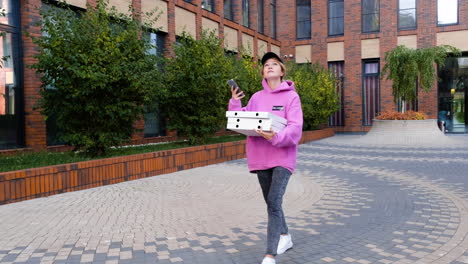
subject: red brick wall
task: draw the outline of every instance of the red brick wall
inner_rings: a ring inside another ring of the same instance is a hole
[[[46,128],[44,119],[39,110],[34,110],[33,108],[36,103],[39,96],[40,79],[33,69],[27,67],[37,61],[32,57],[38,52],[30,37],[23,35],[23,54],[24,58],[23,63],[24,67],[23,72],[25,116],[25,142],[26,146],[36,149],[45,148],[46,144]],[[35,37],[40,36],[41,32],[39,27],[35,25],[40,19],[38,8],[41,6],[41,0],[21,0],[21,26],[23,32],[28,32]]]

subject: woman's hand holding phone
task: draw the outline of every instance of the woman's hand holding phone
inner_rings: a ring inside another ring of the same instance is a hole
[[[245,97],[245,96],[242,90],[241,91],[237,84],[233,79],[232,79],[228,81],[228,85],[229,85],[231,89],[232,97],[234,99],[239,100]]]

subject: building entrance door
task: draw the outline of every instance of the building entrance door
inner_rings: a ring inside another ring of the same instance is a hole
[[[456,58],[448,58],[444,67],[439,69],[439,78],[440,78],[438,87],[439,103],[439,108],[438,117],[439,123],[443,123],[445,127],[445,131],[449,133],[468,133],[468,113],[467,109],[468,93],[468,56]]]

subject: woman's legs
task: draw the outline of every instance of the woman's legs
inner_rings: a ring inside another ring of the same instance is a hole
[[[280,234],[288,234],[288,229],[282,208],[283,195],[284,195],[289,179],[291,175],[290,171],[282,167],[276,167],[268,170],[257,171],[259,182],[261,186],[263,195],[268,207],[268,217],[267,240],[267,249],[266,254],[276,256],[278,244],[280,238]]]

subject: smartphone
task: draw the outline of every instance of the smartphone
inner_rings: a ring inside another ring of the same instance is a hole
[[[229,86],[230,87],[238,88],[238,89],[237,93],[242,92],[244,91],[240,90],[239,86],[237,84],[234,79],[231,79],[227,81],[227,83]]]

